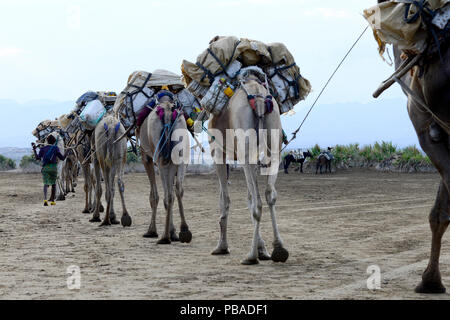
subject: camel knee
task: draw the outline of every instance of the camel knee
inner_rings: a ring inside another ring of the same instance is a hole
[[[174,197],[173,194],[168,194],[166,198],[164,200],[164,205],[166,210],[173,205],[174,201]]]
[[[255,221],[259,222],[261,221],[262,211],[262,204],[260,201],[252,211],[252,216]]]
[[[184,189],[180,186],[177,185],[175,189],[176,196],[179,198],[182,198],[184,194]]]
[[[266,200],[269,206],[274,206],[276,202],[277,198],[277,192],[275,190],[271,189],[267,189],[265,192],[265,194]]]
[[[223,207],[224,210],[228,211],[230,206],[230,199],[228,195],[222,195],[222,199],[221,200]]]
[[[156,207],[158,205],[159,201],[159,196],[156,191],[155,193],[153,190],[150,193],[150,198],[149,196],[150,203],[152,207]]]
[[[124,188],[125,188],[123,181],[120,179],[119,178],[118,183],[119,190],[122,194],[124,192]]]

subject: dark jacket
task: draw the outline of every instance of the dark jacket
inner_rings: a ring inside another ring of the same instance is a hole
[[[40,149],[39,153],[37,156],[37,160],[41,160],[42,158],[43,164],[42,162],[43,166],[44,166],[48,164],[56,164],[59,157],[60,160],[65,160],[66,156],[61,154],[59,148],[56,146],[45,146],[41,148]]]

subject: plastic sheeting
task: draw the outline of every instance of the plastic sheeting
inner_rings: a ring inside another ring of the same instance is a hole
[[[301,76],[299,67],[295,63],[294,58],[284,44],[278,43],[265,44],[262,42],[243,38],[239,39],[235,37],[215,37],[210,43],[209,48],[199,55],[195,64],[188,61],[184,60],[182,64],[182,70],[183,78],[189,90],[197,97],[205,102],[211,99],[205,99],[209,88],[218,78],[226,76],[232,83],[234,78],[238,74],[235,70],[231,71],[236,61],[244,68],[250,66],[257,66],[261,67],[268,77],[269,83],[282,112],[284,113],[290,110],[300,101],[305,99],[311,90],[311,86],[308,80]],[[293,90],[284,88],[286,84]],[[240,65],[236,65],[234,69],[238,69]],[[273,76],[276,79],[272,81]]]
[[[80,119],[82,124],[86,129],[91,130],[95,129],[96,126],[100,121],[106,113],[106,110],[104,106],[101,102],[101,101],[97,99],[88,103],[80,115]]]

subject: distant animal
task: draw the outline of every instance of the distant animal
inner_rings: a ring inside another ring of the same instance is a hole
[[[300,165],[300,167],[294,171],[300,171],[300,173],[303,173],[303,165],[306,160],[307,157],[313,158],[313,156],[310,152],[309,149],[307,152],[303,152],[303,158],[298,158],[293,154],[288,154],[284,159],[284,173],[286,174],[290,173],[288,171],[288,169],[291,163],[299,163]]]
[[[319,155],[316,166],[316,173],[317,175],[320,168],[320,174],[323,174],[323,167],[325,167],[325,173],[329,172],[330,174],[331,172],[331,163],[333,159],[331,152],[333,148],[329,147],[328,146],[328,150],[325,152],[323,152]]]

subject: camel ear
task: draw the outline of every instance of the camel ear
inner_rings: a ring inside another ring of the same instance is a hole
[[[218,41],[220,37],[219,36],[215,36],[214,38],[210,40],[209,44],[213,44],[212,43],[217,41],[217,39]]]

